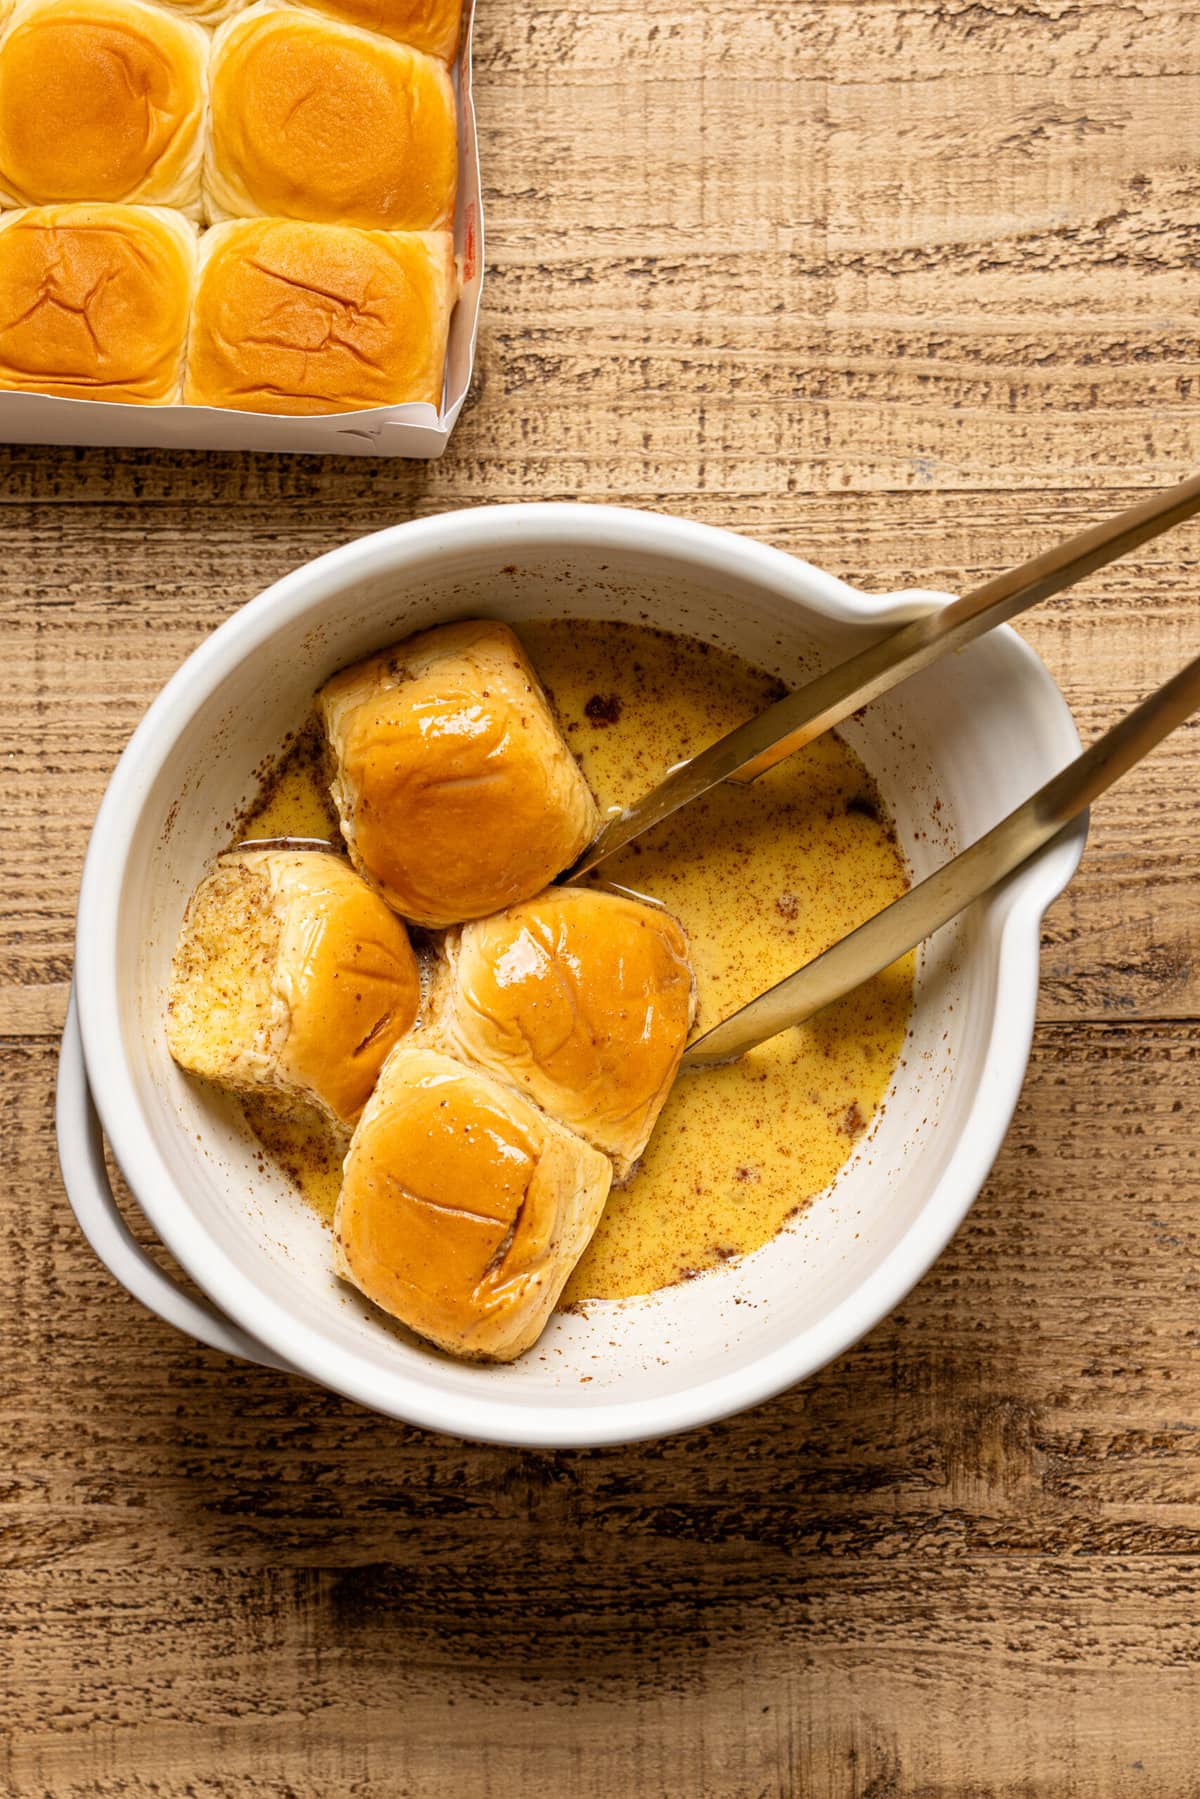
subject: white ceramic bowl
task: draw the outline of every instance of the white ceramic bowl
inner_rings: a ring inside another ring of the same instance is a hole
[[[982,1186],[1012,1115],[1028,1055],[1037,993],[1040,916],[1075,871],[1085,823],[925,950],[910,1035],[885,1111],[838,1180],[775,1240],[750,1257],[658,1294],[555,1319],[538,1347],[512,1367],[464,1366],[424,1350],[332,1278],[327,1234],[283,1180],[261,1172],[234,1108],[213,1099],[177,1072],[164,1047],[163,1002],[171,949],[187,896],[253,787],[253,770],[305,713],[313,690],[334,669],[420,627],[480,612],[520,623],[549,615],[645,621],[729,647],[793,683],[946,596],[911,593],[871,598],[785,554],[720,530],[638,511],[565,504],[473,510],[402,525],[348,545],[291,574],[239,611],[192,655],[152,706],[119,762],[94,825],[79,907],[74,1003],[64,1043],[59,1092],[60,1154],[68,1190],[86,1234],[120,1280],[158,1313],[210,1344],[306,1375],[385,1414],[465,1437],[532,1446],[594,1445],[673,1432],[745,1408],[811,1373],[880,1321],[933,1262]],[[1078,752],[1078,738],[1064,702],[1034,654],[1007,628],[915,678],[844,731],[878,779],[916,876],[976,836]],[[158,1235],[211,1302],[193,1300],[142,1252],[120,1220],[105,1181],[100,1124],[131,1189]]]

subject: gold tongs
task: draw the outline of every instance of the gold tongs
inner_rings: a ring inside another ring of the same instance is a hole
[[[803,686],[675,769],[653,790],[608,823],[566,878],[576,881],[636,837],[724,780],[749,781],[927,665],[1083,578],[1200,511],[1200,475],[1167,490],[1072,538],[884,638]],[[682,1066],[695,1069],[727,1061],[817,1012],[881,971],[1030,859],[1200,705],[1199,656],[987,834],[930,877],[809,963],[717,1025],[688,1048]]]
[[[730,1060],[791,1026],[800,1023],[890,965],[1033,857],[1200,705],[1200,660],[1198,656],[1001,822],[946,865],[821,954],[697,1039],[684,1054],[683,1068],[709,1067]]]

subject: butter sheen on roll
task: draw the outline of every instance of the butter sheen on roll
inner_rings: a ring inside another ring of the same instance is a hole
[[[222,855],[194,892],[184,917],[173,959],[168,997],[167,1040],[171,1056],[186,1070],[237,1092],[272,1096],[284,1109],[315,1108],[338,1130],[349,1131],[366,1102],[390,1048],[413,1026],[420,1003],[420,973],[403,924],[341,859],[322,851],[247,850]]]
[[[612,1170],[606,1158],[537,1110],[514,1091],[433,1051],[402,1046],[391,1055],[351,1140],[334,1224],[335,1266],[368,1299],[441,1348],[464,1358],[510,1361],[529,1348],[542,1333],[567,1277],[591,1238],[608,1193]]]
[[[22,210],[0,218],[0,390],[41,392],[60,397],[161,405],[178,400],[196,260],[196,228],[167,209],[79,204]]]
[[[338,674],[316,697],[335,765],[331,792],[352,859],[395,909],[414,922],[434,927],[480,918],[537,893],[573,862],[595,833],[598,815],[592,795],[554,719],[549,702],[514,633],[502,623],[475,621],[433,628]]]
[[[211,129],[203,185],[212,218],[278,216],[379,229],[423,231],[446,227],[453,217],[457,176],[457,124],[454,91],[445,67],[434,58],[356,27],[266,1],[227,21],[215,35],[211,71]]]
[[[309,0],[318,10],[363,28],[397,40],[448,62],[454,59],[461,30],[462,0]]]
[[[676,1075],[695,1012],[695,989],[684,930],[667,911],[620,894],[585,888],[555,888],[449,935],[432,996],[429,1035],[441,1048],[513,1084],[543,1108],[613,1158],[618,1180],[626,1177],[645,1148]]]
[[[172,206],[198,216],[209,39],[202,27],[138,0],[32,0],[16,8],[0,40],[0,204],[26,206],[64,201],[131,202]]]
[[[321,414],[412,402],[440,403],[449,320],[456,296],[456,272],[450,235],[371,232],[283,220],[249,220],[213,227],[201,239],[201,266],[190,339],[185,397],[189,403],[289,415]]]

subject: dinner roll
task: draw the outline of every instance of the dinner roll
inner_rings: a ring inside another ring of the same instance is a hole
[[[201,268],[191,332],[185,398],[189,403],[280,414],[330,413],[409,402],[440,404],[449,320],[456,296],[456,272],[450,235],[370,232],[284,220],[251,220],[213,227],[201,239]]]
[[[597,811],[588,787],[554,720],[548,701],[512,630],[496,622],[476,621],[433,628],[337,675],[318,694],[318,706],[334,759],[332,794],[352,859],[397,910],[420,925],[437,926],[479,918],[538,892],[579,855],[596,831]]]
[[[447,226],[453,218],[457,172],[455,95],[445,67],[435,59],[362,30],[267,1],[228,21],[216,34],[213,52],[211,134],[205,169],[205,190],[211,218],[276,215],[365,227],[422,231]]]
[[[178,399],[196,257],[196,228],[167,209],[77,204],[17,211],[0,218],[0,390],[33,390],[63,397],[162,405]]]
[[[309,0],[309,4],[333,16],[407,44],[447,62],[452,61],[457,50],[461,24],[462,0]]]
[[[535,898],[450,934],[435,984],[430,1029],[438,1046],[509,1082],[613,1159],[618,1178],[624,1178],[644,1149],[675,1077],[694,1015],[694,986],[684,931],[667,911],[622,895],[590,888],[552,888]]]
[[[264,849],[222,854],[191,897],[174,952],[168,997],[167,1040],[172,1057],[188,1071],[236,1091],[272,1095],[286,1109],[315,1106],[335,1127],[350,1128],[367,1100],[392,1045],[413,1026],[421,999],[418,967],[404,927],[376,895],[340,858],[326,852]]]
[[[209,37],[199,26],[139,0],[31,0],[17,7],[0,41],[0,203],[23,206],[62,201],[142,202],[174,206],[198,215]]]
[[[387,1062],[350,1143],[334,1225],[336,1270],[377,1305],[449,1353],[473,1359],[511,1360],[533,1344],[542,1332],[564,1283],[596,1228],[610,1185],[608,1160],[500,1083],[431,1051],[400,1046]]]

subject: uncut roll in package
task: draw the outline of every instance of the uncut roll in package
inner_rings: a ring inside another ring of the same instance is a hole
[[[458,31],[456,0],[322,0],[322,6],[189,4],[176,0],[19,0],[0,30],[0,428],[9,441],[282,450],[434,457],[443,451],[469,389],[482,279],[482,224],[470,82],[470,0]],[[220,124],[222,44],[266,43],[270,54],[253,57],[253,108],[233,97]],[[349,72],[311,85],[297,112],[287,86],[299,62]],[[150,105],[130,105],[130,83],[108,79],[116,63],[133,70]],[[288,156],[272,140],[272,104],[288,123]]]

